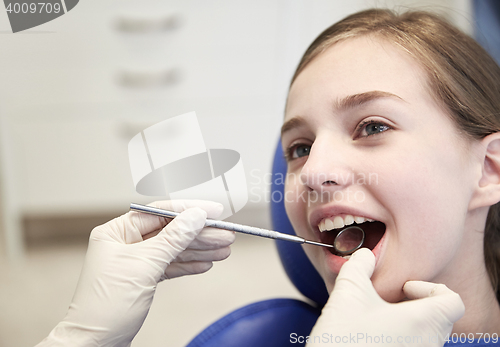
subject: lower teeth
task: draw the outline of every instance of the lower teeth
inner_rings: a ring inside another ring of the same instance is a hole
[[[348,260],[349,260],[351,256],[352,255],[348,255],[341,257],[345,259]]]

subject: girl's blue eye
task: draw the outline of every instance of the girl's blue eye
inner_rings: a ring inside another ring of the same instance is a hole
[[[365,137],[373,135],[384,132],[390,129],[392,129],[391,128],[383,123],[375,121],[368,121],[359,125],[360,133],[360,137]]]
[[[291,160],[295,159],[309,155],[310,150],[311,146],[302,144],[296,144],[287,149],[286,154],[286,158],[287,160]]]

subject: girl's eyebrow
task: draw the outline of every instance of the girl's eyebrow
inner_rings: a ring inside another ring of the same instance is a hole
[[[389,92],[374,90],[375,91],[370,91],[352,95],[348,96],[336,101],[334,104],[334,108],[337,110],[345,110],[362,106],[362,105],[377,99],[386,98],[393,98],[397,99],[401,101],[406,101],[399,96]]]
[[[301,116],[296,116],[292,118],[284,123],[281,128],[281,137],[283,137],[284,133],[285,133],[291,130],[305,125],[306,122],[305,121]]]
[[[383,98],[390,98],[397,99],[401,101],[406,101],[395,94],[388,92],[375,90],[366,92],[350,95],[343,98],[335,101],[334,106],[334,110],[341,110],[341,111],[358,107],[375,100]],[[306,123],[303,117],[299,116],[295,116],[289,120],[284,123],[281,129],[281,137],[285,133],[291,130],[305,125]]]

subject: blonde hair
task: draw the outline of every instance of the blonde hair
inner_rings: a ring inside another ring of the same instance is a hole
[[[418,61],[424,69],[427,75],[428,88],[438,103],[445,107],[461,132],[469,139],[480,139],[490,134],[500,131],[500,68],[484,49],[475,41],[436,15],[427,12],[415,11],[407,12],[399,15],[389,10],[371,9],[351,15],[328,28],[315,39],[303,56],[292,79],[292,83],[304,68],[316,57],[328,48],[340,41],[365,35],[373,35],[384,39],[400,47]],[[500,202],[490,207],[486,223],[484,239],[484,250],[486,267],[498,300],[500,303]]]

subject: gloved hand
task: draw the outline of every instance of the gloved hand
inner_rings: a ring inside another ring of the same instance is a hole
[[[164,201],[153,204],[153,206],[181,213],[172,221],[164,218],[136,212],[130,212],[94,229],[91,234],[88,249],[80,278],[73,299],[66,316],[38,346],[114,346],[129,346],[142,325],[150,308],[157,283],[164,279],[207,271],[211,266],[211,262],[224,259],[229,255],[229,246],[234,240],[234,232],[212,228],[203,228],[206,218],[216,218],[222,213],[223,207],[217,203],[205,201]]]
[[[375,290],[370,279],[375,267],[375,258],[372,252],[364,248],[355,252],[347,262],[342,267],[330,297],[310,335],[310,342],[307,346],[349,345],[364,346],[443,346],[446,335],[451,333],[453,324],[463,316],[465,309],[462,301],[459,296],[444,285],[418,281],[408,281],[404,286],[403,290],[409,300],[394,304],[384,301]]]

